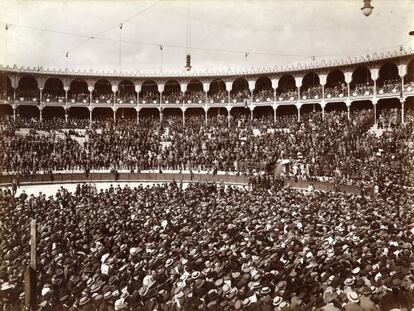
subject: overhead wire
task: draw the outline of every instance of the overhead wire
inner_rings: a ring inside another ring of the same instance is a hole
[[[45,28],[35,27],[25,25],[2,22],[1,20],[0,23],[9,25],[8,26],[10,30],[11,25],[18,28],[24,28],[37,31],[42,31],[72,36],[84,38],[86,40],[83,40],[66,51],[65,56],[69,57],[70,53],[81,46],[87,42],[91,40],[97,40],[117,42],[127,43],[140,45],[145,46],[150,46],[159,48],[160,46],[169,48],[182,49],[188,50],[187,45],[183,46],[178,44],[166,44],[151,42],[146,42],[134,40],[117,39],[113,38],[103,37],[101,35],[113,29],[114,27],[109,28],[101,32],[94,35],[88,35],[84,34],[67,32],[63,31],[58,31]],[[305,56],[309,57],[312,55],[302,54],[292,54],[271,52],[255,51],[246,51],[230,49],[211,48],[205,47],[191,46],[191,50],[197,50],[211,52],[229,53],[246,55],[246,53],[249,55],[253,54],[260,55],[269,55],[285,57],[301,57]],[[188,41],[190,45],[190,41],[188,40]],[[137,14],[133,15],[136,16]]]
[[[87,39],[80,42],[73,47],[68,50],[67,49],[67,53],[73,51],[89,41],[94,39],[105,40],[105,38],[100,38],[101,35],[110,31],[116,27],[121,24],[124,24],[131,20],[137,16],[145,12],[150,9],[159,4],[162,0],[159,0],[132,15],[120,23],[116,25],[110,27],[101,32],[100,32],[95,35],[89,36]],[[119,41],[122,42],[122,40]]]
[[[160,0],[126,18],[123,22],[119,23],[93,35],[64,31],[41,27],[13,23],[2,21],[0,23],[5,24],[5,31],[10,30],[12,27],[58,34],[83,38],[85,40],[82,40],[66,51],[65,55],[68,59],[70,53],[91,40],[114,41],[118,42],[119,44],[126,43],[160,48],[161,54],[161,60],[163,57],[163,52],[164,48],[185,49],[188,55],[191,49],[196,50],[210,52],[240,54],[245,56],[246,59],[248,55],[263,55],[283,57],[303,57],[315,60],[315,58],[330,57],[349,56],[349,54],[324,54],[316,56],[308,54],[286,53],[280,53],[264,51],[245,51],[231,49],[209,48],[207,47],[191,46],[191,27],[189,19],[191,13],[189,8],[190,2],[188,2],[187,17],[187,26],[186,45],[184,46],[176,44],[167,44],[151,42],[145,42],[134,40],[126,40],[121,38],[121,30],[118,39],[103,37],[101,36],[116,27],[122,25],[157,5],[164,0]],[[401,43],[377,49],[376,51],[382,51],[387,49],[399,47],[401,49],[410,41],[409,39]],[[354,53],[367,53],[372,52],[367,50],[362,50]]]

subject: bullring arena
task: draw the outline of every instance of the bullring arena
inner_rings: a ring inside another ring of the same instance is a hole
[[[409,47],[400,46],[359,56],[286,64],[265,68],[192,70],[187,56],[186,69],[173,72],[155,71],[56,69],[39,66],[0,65],[0,305],[3,310],[343,310],[414,310],[414,169],[414,51]],[[383,2],[371,14],[380,14]],[[18,26],[9,22],[6,31]],[[119,30],[133,22],[120,23]]]

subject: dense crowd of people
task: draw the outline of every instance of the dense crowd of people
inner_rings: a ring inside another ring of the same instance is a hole
[[[109,120],[94,121],[90,129],[88,120],[45,120],[44,122],[7,118],[1,122],[4,134],[0,139],[1,148],[0,167],[2,172],[29,174],[50,170],[125,169],[130,171],[153,170],[165,170],[224,171],[229,173],[250,175],[255,172],[261,172],[270,167],[276,167],[281,159],[291,160],[284,173],[288,177],[307,179],[320,177],[347,183],[385,184],[389,178],[397,178],[403,185],[414,185],[407,171],[413,158],[413,116],[408,112],[404,126],[396,117],[400,113],[395,110],[384,110],[378,119],[378,127],[387,127],[387,131],[380,136],[368,131],[372,124],[372,110],[354,111],[350,122],[346,112],[327,112],[323,121],[320,112],[303,114],[300,122],[295,115],[278,116],[275,124],[272,118],[263,117],[251,120],[250,116],[231,117],[229,122],[227,116],[210,117],[207,124],[204,116],[188,116],[184,126],[180,116],[165,117],[162,124],[155,118],[141,118],[139,127],[134,119],[120,119],[116,124]],[[14,134],[19,127],[28,127],[36,130],[30,135]],[[76,129],[86,129],[78,135]],[[82,141],[69,134],[81,136]],[[32,154],[38,155],[34,160]]]
[[[329,99],[332,98],[338,98],[347,97],[347,84],[344,82],[338,82],[340,83],[336,83],[328,85],[325,88],[325,97]]]
[[[353,97],[361,96],[365,96],[372,95],[374,92],[374,87],[372,82],[368,82],[364,83],[358,83],[351,87],[351,94],[349,94]]]
[[[160,97],[159,92],[157,91],[147,90],[149,91],[141,92],[140,95],[140,102],[145,104],[146,103],[150,103],[148,104],[155,103],[159,103]]]
[[[413,207],[414,203],[414,113],[408,105],[403,124],[400,109],[387,107],[377,111],[377,131],[372,131],[373,110],[353,109],[350,120],[346,111],[326,111],[323,119],[320,111],[302,112],[299,121],[297,113],[277,115],[275,123],[272,113],[251,118],[249,109],[234,110],[231,115],[204,116],[188,114],[184,125],[181,115],[165,115],[162,120],[146,115],[139,120],[126,118],[93,120],[85,119],[30,119],[8,116],[0,118],[0,173],[18,176],[78,170],[181,171],[238,174],[249,176],[250,187],[236,187],[203,183],[184,185],[175,183],[135,188],[117,186],[98,192],[93,185],[79,185],[73,194],[62,187],[55,196],[15,194],[15,190],[0,189],[0,307],[4,310],[20,310],[24,299],[23,273],[29,262],[30,247],[28,230],[30,219],[37,219],[39,226],[39,254],[37,288],[38,306],[41,310],[264,310],[372,311],[407,310],[414,307]],[[299,192],[283,186],[286,179],[321,180],[373,188],[372,197],[314,191]],[[271,179],[268,174],[281,167],[280,179]],[[263,98],[271,94],[264,91],[253,96]]]
[[[0,303],[4,310],[20,310],[24,299],[23,272],[30,260],[29,227],[30,219],[36,219],[38,223],[37,302],[41,310],[306,310],[356,310],[369,311],[410,310],[414,305],[413,208],[414,191],[395,185],[390,195],[371,198],[338,193],[302,192],[278,188],[250,190],[213,184],[190,184],[186,189],[176,183],[148,187],[114,187],[98,192],[93,185],[79,185],[73,193],[61,188],[54,196],[22,194],[15,198],[8,189],[0,191],[1,244],[0,251]]]
[[[251,99],[251,93],[249,89],[244,89],[242,90],[236,90],[231,92],[231,101],[235,103],[242,103]]]
[[[92,99],[93,102],[96,103],[113,103],[114,101],[114,94],[101,94],[97,93],[99,94],[93,94]]]
[[[68,98],[69,102],[74,103],[83,103],[81,102],[89,103],[90,97],[90,93],[88,92],[73,92],[69,91],[68,94]]]
[[[205,102],[207,97],[206,93],[202,90],[197,90],[199,91],[194,90],[192,91],[187,91],[184,95],[184,102],[187,103],[190,101],[192,103],[203,103]]]
[[[228,92],[225,90],[219,90],[221,91],[213,92],[208,92],[208,94],[207,101],[211,103],[227,103],[228,101]]]
[[[315,99],[322,98],[322,87],[319,85],[314,85],[316,86],[312,86],[302,89],[304,90],[301,90],[302,99],[304,100],[309,99]]]
[[[255,102],[272,102],[274,99],[274,93],[273,89],[262,89],[256,92],[255,91],[253,98]]]
[[[385,80],[378,88],[378,89],[377,93],[381,95],[384,94],[392,94],[399,93],[401,89],[401,81],[399,81],[396,79],[391,79],[389,80]]]
[[[207,98],[204,90],[187,91],[184,95],[180,90],[167,94],[163,94],[163,101],[167,100],[171,103],[178,101],[181,103],[191,101],[192,103],[207,102],[224,103],[228,102],[228,93],[225,89],[212,92],[209,90]],[[401,81],[397,79],[387,79],[377,86],[377,94],[394,94],[400,92],[401,88]],[[325,98],[338,98],[347,96],[347,85],[343,82],[337,82],[325,87]],[[364,83],[351,84],[350,95],[353,97],[373,94],[373,85],[371,81]],[[64,90],[56,87],[43,90],[43,101],[48,102],[61,101],[65,101]],[[87,90],[70,89],[68,93],[68,98],[69,102],[77,103],[82,102],[89,102],[90,94]],[[30,101],[39,100],[39,90],[24,88],[18,88],[16,92],[16,100],[22,99]],[[276,101],[296,100],[298,95],[296,87],[291,89],[284,87],[277,89]],[[322,98],[322,90],[320,85],[301,88],[301,98],[306,97],[306,99]],[[141,92],[139,97],[141,102],[152,103],[158,103],[160,99],[160,93],[156,90],[149,89]],[[254,92],[254,101],[274,101],[274,89],[268,89],[260,89]],[[129,90],[116,93],[116,101],[124,103],[136,102],[137,96],[134,90]],[[249,89],[231,91],[230,101],[241,102],[251,99],[251,94]],[[108,101],[113,102],[115,95],[111,92],[102,92],[94,90],[92,98],[93,102],[97,101],[103,103]],[[0,93],[0,99],[13,99],[13,91]],[[405,92],[411,92],[414,88],[412,80],[405,83]]]
[[[290,101],[297,100],[298,96],[298,92],[297,89],[288,89],[290,90],[280,91],[282,92],[277,92],[277,100],[280,101]]]

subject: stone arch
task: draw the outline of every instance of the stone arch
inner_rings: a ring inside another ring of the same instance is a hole
[[[141,88],[140,97],[140,101],[145,104],[146,103],[153,103],[155,100],[156,104],[159,100],[160,95],[158,89],[158,84],[153,80],[145,80],[142,84]]]
[[[208,102],[211,103],[223,103],[227,102],[228,95],[226,90],[226,86],[225,82],[221,79],[214,79],[216,80],[211,81],[209,88],[208,95]]]
[[[248,82],[245,78],[241,77],[235,79],[232,84],[231,99],[234,102],[244,102],[250,98],[250,92]]]
[[[277,96],[276,96],[278,101],[287,100],[292,100],[297,99],[297,91],[295,79],[292,74],[285,74],[283,75],[282,75],[278,82],[278,86],[276,92],[277,92]]]
[[[52,78],[48,78],[45,82],[45,85],[42,93],[43,97],[43,101],[48,102],[55,102],[59,101],[64,102],[65,96],[64,86],[62,80],[58,78],[54,77],[50,77]]]
[[[14,96],[14,91],[12,87],[12,83],[10,78],[8,75],[1,73],[0,74],[0,99],[5,100],[12,100]]]
[[[265,101],[270,102],[274,100],[274,92],[272,87],[272,83],[269,77],[265,76],[261,76],[263,77],[258,78],[255,83],[255,88],[253,92],[253,100],[256,102],[261,102]]]
[[[84,79],[80,78],[75,78],[77,79],[72,80],[69,87],[68,96],[68,100],[73,103],[78,102],[78,103],[85,102],[89,102],[89,96],[88,85],[86,81]]]
[[[20,100],[33,101],[38,101],[40,93],[39,92],[37,80],[33,76],[29,75],[25,75],[19,79],[18,85],[16,93],[16,97],[20,99]]]

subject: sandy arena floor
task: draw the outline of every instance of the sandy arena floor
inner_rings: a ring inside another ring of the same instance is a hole
[[[74,192],[76,188],[77,184],[75,183],[65,183],[61,184],[51,184],[35,185],[21,186],[17,191],[16,197],[21,193],[23,189],[29,195],[31,194],[38,195],[40,191],[48,196],[51,195],[55,195],[57,191],[61,187],[65,188],[72,192]],[[128,184],[132,188],[140,185],[147,186],[147,185],[151,186],[155,184],[160,184],[155,182],[122,182],[116,183],[103,182],[95,184],[99,192],[101,189],[105,189],[109,188],[111,184],[115,187],[119,186],[123,187]],[[183,187],[186,188],[188,185],[188,183],[183,183]],[[236,186],[239,187],[241,186]],[[0,187],[3,188],[5,187]]]

